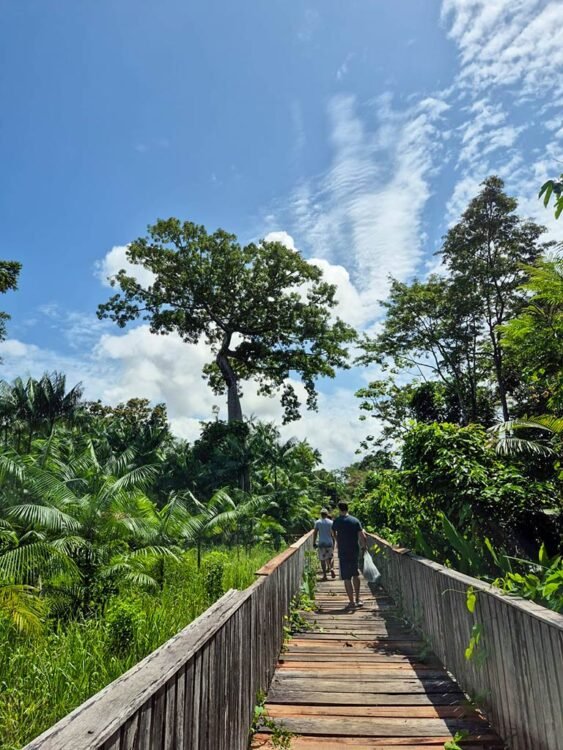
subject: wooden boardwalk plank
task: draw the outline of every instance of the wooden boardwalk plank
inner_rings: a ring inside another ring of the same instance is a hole
[[[375,738],[314,737],[299,736],[292,739],[291,750],[344,750],[348,748],[359,750],[443,750],[444,744],[452,737],[448,736],[429,738]],[[464,750],[503,750],[504,746],[497,738],[481,736],[475,739],[467,737],[463,745]],[[252,746],[253,750],[275,750],[275,746],[271,743],[270,736],[264,733],[255,736]]]
[[[302,613],[308,629],[294,635],[284,648],[270,687],[266,708],[270,717],[293,733],[291,750],[386,750],[427,750],[441,747],[459,731],[468,732],[463,745],[465,750],[500,750],[504,745],[481,714],[470,706],[465,695],[432,653],[428,656],[422,640],[400,617],[392,599],[383,590],[364,598],[365,606],[350,612],[345,609],[347,601],[341,581],[318,583],[317,611]],[[272,746],[268,731],[262,731],[253,738],[253,750],[270,750]]]

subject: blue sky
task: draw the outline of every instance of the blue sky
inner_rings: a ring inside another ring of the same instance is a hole
[[[8,341],[2,345],[2,378],[56,368],[85,383],[87,395],[115,402],[138,394],[166,401],[177,433],[193,438],[199,419],[209,417],[214,400],[200,379],[205,347],[188,348],[173,340],[153,340],[143,327],[123,333],[95,319],[95,307],[109,295],[102,279],[122,266],[124,246],[157,217],[174,215],[236,232],[244,241],[275,233],[321,265],[340,290],[340,314],[364,330],[376,326],[390,273],[404,280],[429,273],[441,236],[488,174],[500,173],[526,213],[548,225],[552,237],[562,240],[563,230],[534,198],[541,182],[560,168],[555,159],[563,159],[563,4],[554,0],[403,0],[400,4],[374,0],[238,0],[161,0],[0,0],[0,69],[1,257],[23,261],[20,289],[1,300],[12,316]],[[354,371],[322,385],[321,411],[288,428],[287,433],[311,438],[332,466],[349,462],[366,427],[358,422],[353,392],[368,375]],[[249,388],[245,397],[245,411],[273,420],[280,414],[275,404],[261,401]]]

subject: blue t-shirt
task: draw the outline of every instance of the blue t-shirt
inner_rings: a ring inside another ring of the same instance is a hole
[[[340,558],[358,558],[360,549],[358,535],[362,528],[361,522],[355,517],[350,515],[338,516],[333,522],[333,532],[336,533],[338,545],[338,553]]]

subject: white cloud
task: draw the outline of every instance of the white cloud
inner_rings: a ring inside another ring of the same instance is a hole
[[[346,57],[342,64],[338,67],[336,74],[336,80],[340,82],[345,78],[349,71],[349,66],[351,61],[353,57],[353,53],[349,53]]]
[[[352,326],[361,326],[367,321],[361,297],[350,278],[350,274],[344,266],[332,264],[323,258],[309,258],[308,262],[322,269],[324,278],[327,282],[336,286],[336,292],[335,296],[337,303],[334,313]],[[274,231],[267,234],[264,239],[268,242],[279,242],[291,250],[297,250],[293,236],[285,231]]]
[[[536,98],[538,93],[563,92],[563,81],[554,72],[563,65],[563,4],[558,0],[444,0],[442,6],[442,19],[449,27],[449,35],[457,44],[460,50],[461,68],[458,84],[474,91],[481,91],[492,86],[512,88],[519,100],[531,96]]]
[[[470,199],[478,192],[480,183],[490,174],[497,174],[505,180],[508,191],[519,198],[520,214],[527,215],[548,226],[550,239],[562,240],[562,229],[537,200],[537,192],[544,179],[555,171],[555,159],[560,158],[559,131],[563,134],[559,118],[548,116],[563,100],[563,3],[552,0],[442,0],[442,17],[451,38],[458,46],[460,67],[452,89],[466,119],[456,132],[451,150],[458,149],[457,180],[447,207],[447,218],[450,223],[458,219]],[[538,136],[538,125],[522,107],[527,102],[533,102],[534,118],[543,118],[542,129],[550,131],[550,142],[533,148],[520,135],[526,130]]]
[[[149,398],[153,403],[166,402],[174,434],[192,441],[199,437],[200,421],[213,419],[214,407],[218,407],[220,418],[226,419],[226,397],[215,396],[202,377],[202,367],[212,357],[209,348],[202,342],[196,345],[186,344],[175,334],[160,336],[151,334],[147,325],[141,325],[121,335],[102,333],[92,348],[72,355],[65,355],[14,339],[0,342],[3,377],[10,380],[17,376],[38,378],[46,371],[58,370],[65,372],[69,386],[82,381],[87,399],[102,399],[105,403],[116,404],[134,397]],[[320,393],[318,413],[303,411],[303,419],[281,428],[285,438],[296,436],[309,439],[313,446],[320,449],[327,467],[343,466],[354,460],[354,452],[367,430],[357,419],[357,409],[352,391],[342,389],[331,395]],[[278,398],[261,396],[255,383],[244,383],[242,403],[245,415],[282,424],[282,410]],[[306,394],[300,382],[294,380],[293,384],[303,404]]]
[[[110,287],[109,279],[117,274],[121,269],[125,270],[127,274],[135,278],[144,287],[150,286],[155,278],[153,273],[140,265],[134,264],[129,261],[126,256],[127,246],[114,246],[105,256],[103,259],[95,264],[95,275],[105,286]]]
[[[296,249],[294,238],[286,231],[272,231],[267,234],[263,239],[267,242],[278,242],[282,244],[289,249],[295,251]]]
[[[318,179],[300,184],[293,194],[292,209],[299,237],[308,243],[313,257],[346,267],[360,300],[363,321],[371,321],[380,314],[379,301],[387,295],[389,274],[404,280],[415,272],[422,258],[423,232],[422,213],[430,194],[429,179],[435,167],[434,156],[439,144],[438,122],[449,105],[438,97],[427,98],[403,111],[393,109],[391,95],[384,95],[373,104],[373,123],[358,114],[358,105],[352,96],[339,96],[332,99],[329,108],[333,156],[331,168]]]

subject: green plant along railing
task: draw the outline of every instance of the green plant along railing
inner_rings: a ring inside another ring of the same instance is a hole
[[[480,704],[499,733],[513,750],[561,750],[563,734],[563,616],[522,598],[511,596],[488,584],[391,545],[375,535],[369,535],[385,587],[400,604],[405,616],[419,627],[446,668],[450,671],[467,694]]]
[[[307,534],[258,571],[258,580],[244,591],[231,590],[186,628],[118,679],[26,746],[25,750],[162,750],[170,748],[189,748],[193,750],[246,750],[255,709],[256,696],[268,688],[284,639],[284,618],[288,613],[291,600],[300,589],[306,562],[306,551],[312,547],[312,534]]]

